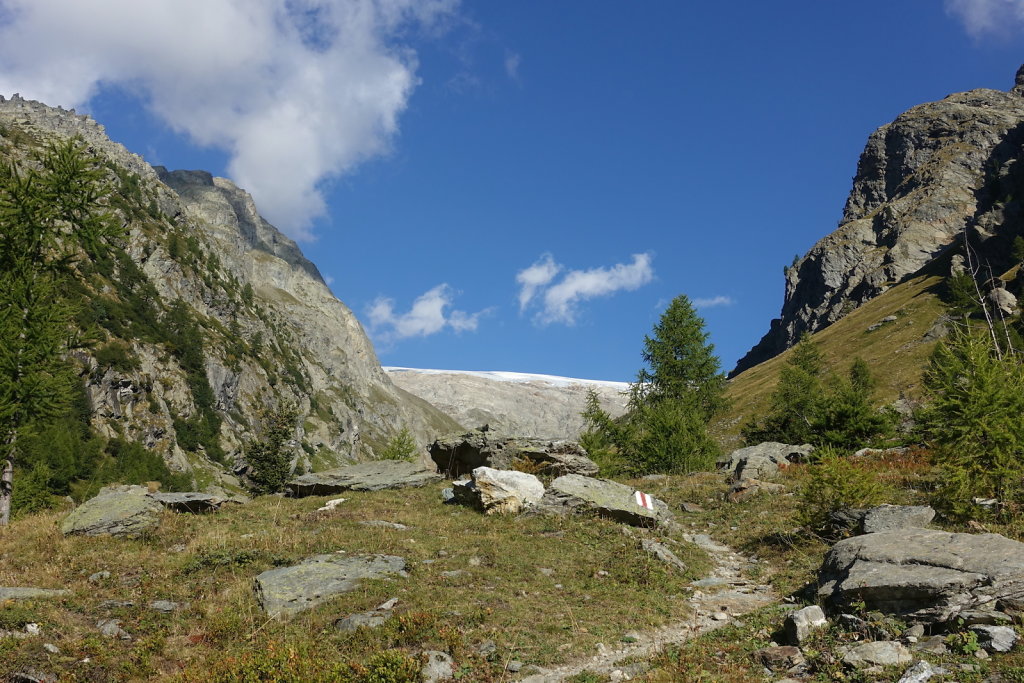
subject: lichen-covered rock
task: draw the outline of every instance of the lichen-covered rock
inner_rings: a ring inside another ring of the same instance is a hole
[[[149,495],[148,489],[140,486],[114,486],[101,489],[98,495],[82,504],[70,513],[61,524],[61,531],[67,535],[104,535],[133,537],[156,528],[160,522],[160,513],[163,506]]]
[[[765,442],[735,450],[718,461],[717,466],[719,470],[725,470],[732,481],[740,481],[744,479],[764,480],[772,478],[779,470],[791,464],[804,461],[814,450],[813,445],[792,445],[775,442]]]
[[[301,475],[286,484],[286,490],[294,497],[330,495],[345,491],[373,491],[387,489],[422,486],[441,479],[440,475],[416,463],[397,460],[383,460],[362,463],[326,471]]]
[[[946,622],[956,618],[960,613],[994,601],[1020,600],[1024,595],[1024,544],[996,534],[964,534],[925,529],[912,528],[874,533],[842,540],[828,552],[819,574],[819,596],[835,603],[863,602],[868,609],[894,614],[924,622]]]
[[[555,479],[549,486],[539,506],[542,511],[554,513],[592,511],[620,522],[638,526],[650,525],[669,522],[674,517],[665,502],[650,497],[653,510],[644,507],[638,503],[635,489],[613,481],[570,474]]]
[[[311,608],[337,595],[354,590],[362,579],[377,579],[397,576],[406,577],[406,562],[402,557],[387,555],[359,555],[325,554],[311,557],[296,565],[265,571],[256,577],[254,589],[261,607],[272,617],[287,617]]]
[[[0,604],[10,601],[21,600],[48,599],[70,595],[70,591],[63,589],[46,589],[30,587],[0,587]]]
[[[588,458],[584,449],[572,441],[551,441],[521,437],[499,436],[488,430],[481,429],[437,439],[429,448],[430,456],[439,470],[454,478],[465,475],[482,466],[502,470],[512,470],[518,462],[529,466],[538,474],[557,475],[574,474],[593,476],[599,472],[598,465]]]

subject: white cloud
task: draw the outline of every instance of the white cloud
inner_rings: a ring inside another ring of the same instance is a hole
[[[553,256],[549,253],[545,253],[532,265],[516,274],[516,281],[521,285],[519,297],[520,312],[524,311],[536,294],[537,290],[548,285],[561,270],[562,266],[554,262]]]
[[[986,34],[994,34],[1005,33],[1008,29],[1024,27],[1024,0],[945,0],[945,5],[947,12],[959,17],[968,33],[974,38],[978,38]]]
[[[439,332],[448,327],[457,332],[474,331],[478,328],[479,318],[491,310],[487,309],[471,314],[456,309],[446,314],[445,309],[451,307],[454,296],[453,290],[446,284],[441,284],[428,291],[416,299],[407,313],[395,313],[393,299],[381,297],[373,302],[368,311],[370,326],[375,336],[385,341],[392,341],[414,337],[425,337]]]
[[[559,322],[569,325],[575,324],[579,303],[593,298],[611,295],[619,291],[633,291],[653,280],[652,255],[647,253],[633,255],[632,263],[567,272],[557,284],[549,285],[563,267],[555,263],[551,254],[546,254],[532,266],[517,273],[517,280],[522,286],[519,297],[521,308],[525,308],[537,295],[543,289],[541,310],[536,314],[535,321],[544,324]]]
[[[506,51],[504,63],[506,73],[511,80],[518,82],[520,81],[520,75],[519,71],[521,63],[521,56],[519,53],[511,51]]]
[[[324,213],[323,181],[349,171],[366,158],[385,153],[398,130],[398,119],[417,83],[415,53],[401,42],[413,28],[435,33],[453,14],[460,0],[105,0],[99,3],[61,0],[0,0],[0,92],[72,107],[85,106],[101,87],[118,86],[140,96],[157,116],[198,143],[228,151],[231,178],[253,194],[265,216],[295,238],[310,239],[312,221]]]
[[[731,306],[735,304],[735,300],[728,296],[720,295],[706,298],[695,298],[693,301],[693,305],[698,309],[702,309],[718,307]]]

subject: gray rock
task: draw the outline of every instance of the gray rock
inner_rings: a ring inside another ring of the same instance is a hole
[[[391,615],[386,611],[373,610],[347,616],[336,621],[334,625],[337,630],[343,632],[349,632],[357,630],[359,628],[375,628],[383,625]]]
[[[512,673],[518,673],[525,667],[524,663],[518,660],[510,660],[506,665],[506,670]]]
[[[227,502],[237,502],[213,494],[198,492],[172,492],[170,493],[151,493],[150,496],[166,508],[179,513],[203,513],[215,511]]]
[[[867,510],[863,518],[862,525],[864,533],[872,533],[909,528],[924,528],[934,519],[935,511],[931,506],[911,506],[889,505],[885,504]]]
[[[945,643],[945,637],[941,635],[935,635],[923,639],[913,645],[913,650],[917,652],[922,652],[935,655],[943,655],[947,653],[948,649]]]
[[[603,479],[598,479],[577,475],[564,475],[554,480],[549,486],[539,507],[543,512],[558,513],[580,511],[593,511],[603,516],[628,524],[639,526],[670,522],[673,516],[667,505],[662,501],[652,498],[653,510],[642,507],[636,501],[634,489],[614,481]]]
[[[181,608],[181,604],[177,602],[166,600],[157,600],[149,603],[149,608],[155,611],[168,614],[175,612]]]
[[[109,638],[117,638],[123,640],[131,640],[130,634],[122,628],[122,621],[118,619],[102,619],[97,622],[96,626],[102,635]]]
[[[133,608],[136,602],[132,601],[104,600],[99,604],[99,608],[107,610],[114,609]]]
[[[995,653],[1004,653],[1012,650],[1019,638],[1014,628],[1010,626],[998,625],[975,625],[970,627],[970,631],[977,633],[979,645],[988,652]]]
[[[803,461],[813,452],[814,447],[806,444],[797,446],[775,442],[765,442],[757,445],[738,449],[718,460],[717,468],[727,472],[731,480],[739,481],[745,478],[759,480],[769,479],[777,474],[779,468]]]
[[[381,460],[368,462],[316,473],[311,473],[300,476],[287,483],[286,488],[291,495],[297,497],[331,495],[345,491],[373,491],[387,489],[422,486],[441,479],[440,475],[425,468],[421,465],[405,461],[395,460]]]
[[[358,523],[362,526],[385,528],[396,530],[406,530],[410,528],[407,525],[383,520],[369,520],[367,521],[361,521]]]
[[[456,499],[481,509],[487,514],[516,514],[526,506],[538,504],[544,495],[544,486],[535,475],[511,470],[498,470],[488,467],[478,467],[471,472],[472,480],[463,484],[457,483],[454,487]]]
[[[681,572],[687,571],[687,565],[681,560],[665,545],[647,538],[641,539],[641,546],[643,550],[660,561],[677,569]]]
[[[27,587],[0,587],[0,603],[19,600],[50,599],[70,595],[70,591],[63,589],[47,589]]]
[[[48,653],[54,655],[61,655],[61,650],[56,646],[51,643],[43,643],[43,649]]]
[[[105,571],[100,571],[93,574],[88,577],[88,581],[91,583],[99,583],[110,578],[111,574],[109,571],[103,570]]]
[[[458,502],[455,497],[454,488],[450,487],[442,488],[441,495],[443,504],[452,504]],[[464,484],[467,482],[455,482],[458,483]]]
[[[428,650],[423,652],[423,656],[426,661],[420,673],[423,683],[434,683],[445,680],[449,680],[454,678],[454,663],[451,657],[446,653],[438,651]]]
[[[449,571],[444,571],[440,572],[440,576],[451,579],[460,577],[468,574],[468,572],[464,570],[451,570]]]
[[[847,665],[857,669],[862,669],[874,666],[882,667],[904,665],[911,663],[913,658],[910,652],[903,644],[893,641],[874,641],[853,646],[843,655],[843,662]]]
[[[769,646],[753,652],[751,656],[757,662],[771,671],[785,671],[804,664],[805,659],[799,648],[792,646]]]
[[[811,634],[827,625],[827,620],[823,610],[818,605],[812,605],[789,613],[786,617],[784,623],[784,630],[790,644],[798,646],[808,639]]]
[[[112,486],[101,489],[97,496],[87,501],[71,512],[61,525],[62,532],[67,535],[104,535],[134,537],[154,529],[159,525],[162,506],[150,496],[146,488],[139,486]]]
[[[1024,544],[996,534],[958,534],[926,529],[904,529],[873,533],[839,541],[827,554],[819,575],[819,597],[839,604],[862,601],[870,608],[927,623],[949,621],[965,610],[971,610],[996,600],[1021,597],[1024,593]]]
[[[577,443],[569,441],[551,441],[519,437],[499,436],[489,431],[475,430],[467,433],[445,437],[437,440],[429,447],[430,454],[439,471],[448,473],[452,477],[460,477],[468,474],[478,467],[488,467],[500,470],[515,470],[517,461],[526,465],[535,473],[553,476],[569,474],[592,476],[598,474],[598,467]]]
[[[9,681],[12,683],[57,683],[59,679],[55,676],[35,669],[26,669],[26,670],[15,672],[10,675]]]
[[[254,588],[261,607],[272,617],[288,617],[313,607],[335,596],[356,589],[361,579],[376,579],[397,576],[406,577],[406,561],[401,557],[386,555],[357,555],[325,554],[311,557],[296,565],[266,571],[256,577]]]
[[[994,288],[987,295],[988,300],[996,310],[1004,316],[1009,316],[1013,315],[1017,308],[1018,301],[1016,296],[1003,288]]]
[[[925,683],[935,676],[940,674],[928,661],[921,660],[905,671],[897,683]]]

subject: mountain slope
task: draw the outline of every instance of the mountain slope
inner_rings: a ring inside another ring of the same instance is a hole
[[[0,101],[0,159],[29,159],[33,150],[54,137],[80,136],[108,170],[116,191],[109,201],[130,232],[108,263],[82,263],[81,322],[101,329],[101,343],[76,357],[93,411],[92,424],[106,436],[123,436],[158,451],[175,469],[195,471],[201,483],[239,484],[224,468],[243,471],[245,442],[258,433],[261,409],[294,403],[300,415],[295,454],[300,468],[319,468],[371,456],[404,426],[421,442],[458,427],[450,418],[394,386],[380,367],[369,340],[350,310],[334,297],[316,270],[293,242],[260,217],[250,196],[228,181],[203,172],[157,170],[106,137],[103,127],[89,118],[17,97]]]
[[[770,330],[736,366],[733,376],[792,347],[802,333],[823,329],[910,276],[955,246],[966,232],[972,242],[993,263],[994,273],[1008,268],[1009,242],[1021,232],[1021,173],[1017,169],[1024,154],[1024,66],[1017,73],[1015,86],[1008,92],[983,89],[948,96],[943,100],[915,107],[872,133],[862,154],[839,227],[786,270],[785,298],[780,317],[772,321]]]

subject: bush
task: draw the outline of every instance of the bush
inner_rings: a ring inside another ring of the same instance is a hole
[[[398,433],[390,438],[385,445],[381,453],[381,458],[389,460],[405,460],[412,461],[416,460],[419,450],[415,441],[412,435],[407,428],[403,427]]]
[[[831,513],[846,509],[870,507],[892,501],[896,493],[892,487],[885,484],[876,472],[829,447],[824,447],[817,450],[818,462],[807,466],[806,478],[800,487],[799,494],[801,501],[801,522],[813,530],[820,532],[829,530]]]

